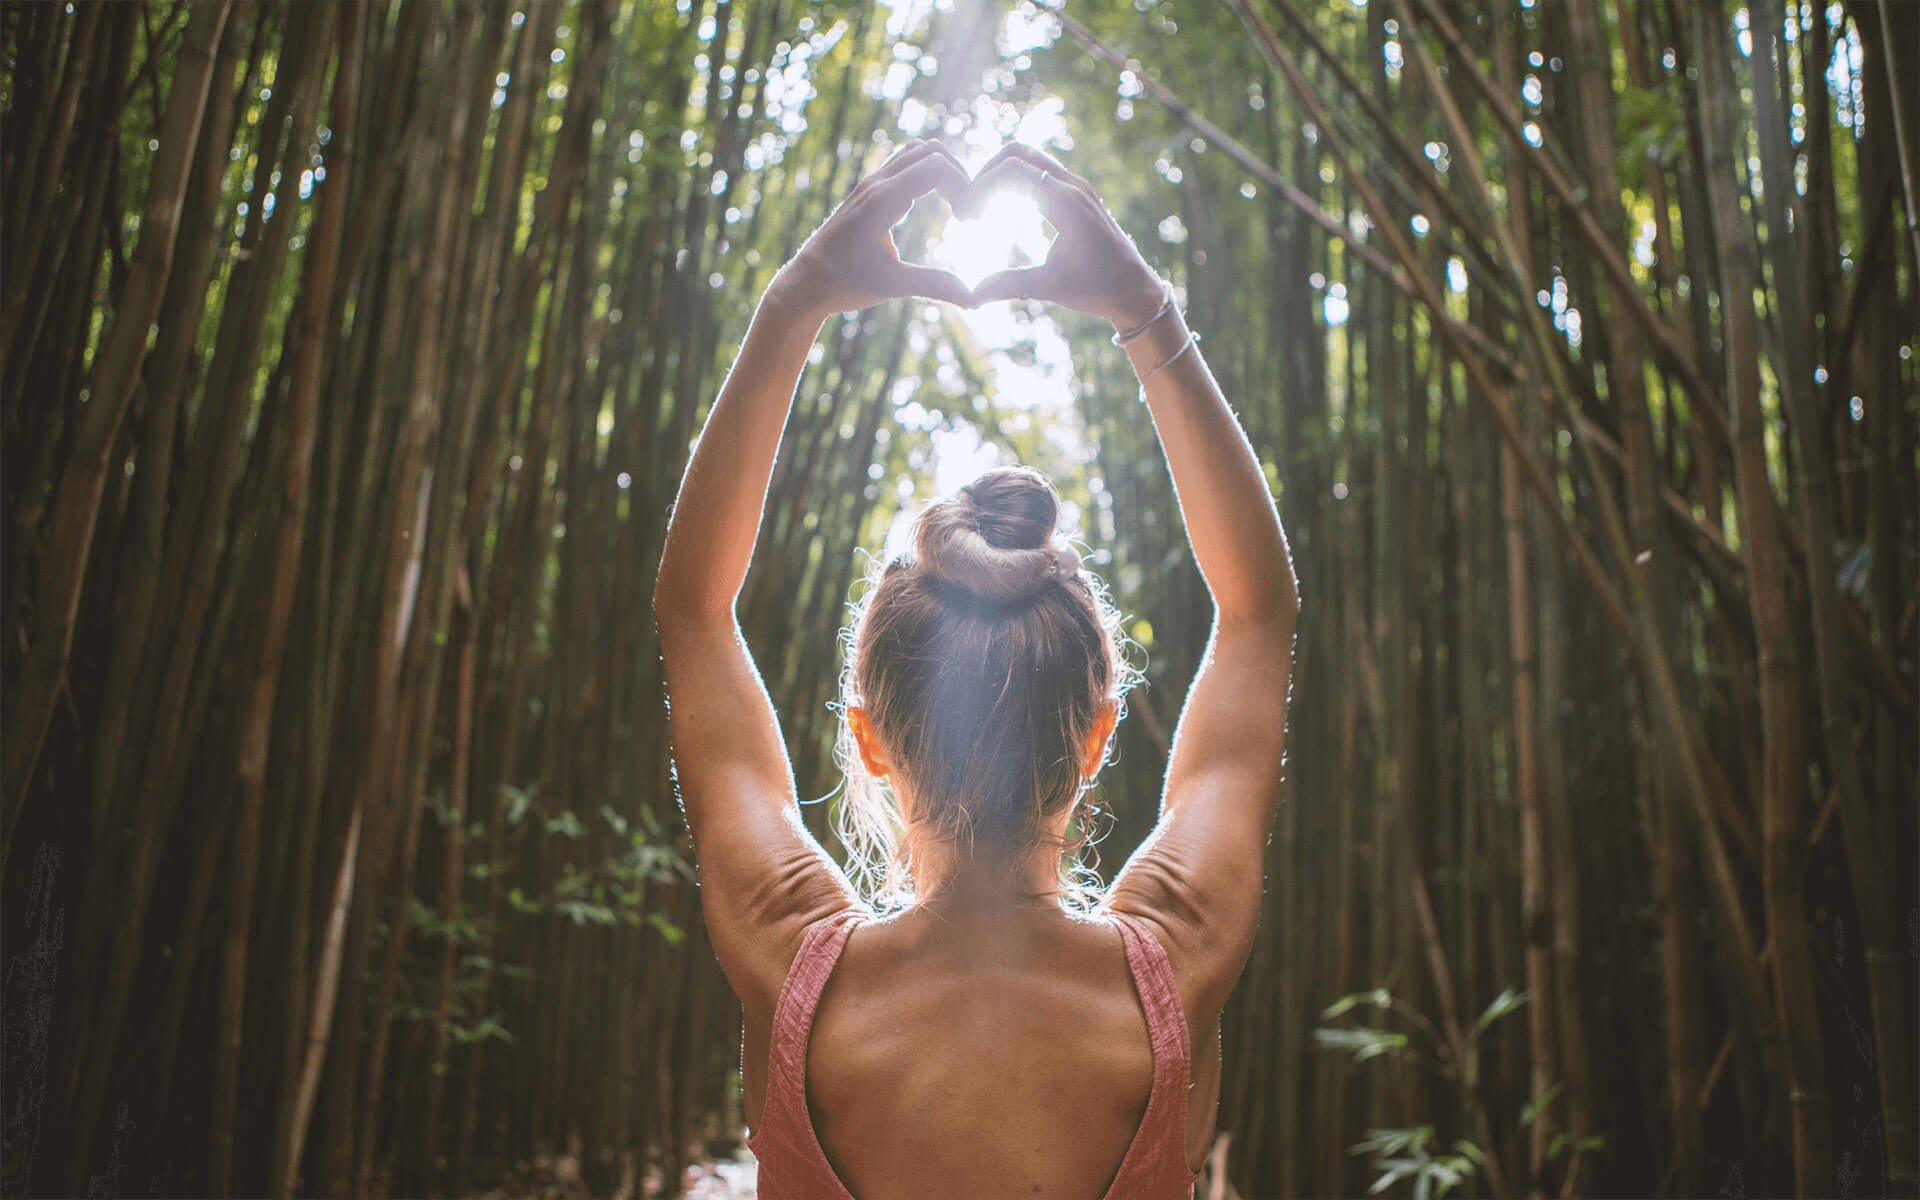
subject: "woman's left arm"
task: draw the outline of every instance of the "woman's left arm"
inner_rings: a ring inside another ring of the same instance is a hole
[[[806,923],[859,902],[847,879],[805,828],[778,718],[737,623],[735,604],[751,563],[772,470],[793,395],[811,347],[828,315],[912,295],[970,304],[967,287],[947,272],[900,262],[887,234],[918,197],[936,189],[958,199],[968,184],[965,172],[943,147],[926,140],[909,144],[863,181],[777,274],[762,299],[693,451],[670,517],[653,603],[666,677],[675,778],[700,865],[702,906],[717,957],[743,1002],[772,1006]]]

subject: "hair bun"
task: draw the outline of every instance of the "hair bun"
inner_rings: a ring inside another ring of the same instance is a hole
[[[934,502],[917,517],[914,540],[917,563],[936,580],[993,603],[1010,604],[1035,596],[1050,580],[1071,578],[1081,569],[1079,556],[1055,531],[1060,502],[1045,476],[1028,466],[992,468],[948,498]]]

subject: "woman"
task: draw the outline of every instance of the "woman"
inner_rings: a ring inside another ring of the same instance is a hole
[[[1219,1096],[1221,1011],[1250,951],[1260,912],[1263,853],[1277,802],[1297,600],[1290,555],[1262,469],[1164,286],[1083,179],[1035,149],[1010,145],[974,179],[938,143],[915,141],[860,183],[769,285],[691,459],[673,513],[653,601],[666,669],[677,784],[701,865],[703,910],[716,954],[744,1009],[744,1109],[767,1198],[1188,1197],[1211,1139]],[[841,816],[858,849],[875,850],[898,910],[880,916],[805,829],[777,720],[734,619],[790,400],[813,341],[828,316],[911,295],[965,305],[1026,297],[1108,318],[1138,374],[1214,610],[1210,644],[1177,725],[1157,827],[1089,910],[1080,878],[1061,866],[1081,839],[1084,793],[1105,758],[1126,677],[1113,608],[1053,527],[1058,502],[1042,476],[1023,468],[994,470],[917,517],[913,550],[883,567],[856,620],[846,678],[842,748],[851,779]],[[995,274],[971,290],[946,272],[899,262],[887,233],[918,198],[937,189],[961,210],[987,187],[1029,186],[1058,235],[1045,264]]]

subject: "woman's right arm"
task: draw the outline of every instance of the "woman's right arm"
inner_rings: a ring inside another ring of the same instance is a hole
[[[1211,633],[1172,739],[1159,822],[1114,883],[1113,903],[1155,918],[1176,945],[1174,960],[1190,965],[1200,1005],[1223,1006],[1251,951],[1261,912],[1265,852],[1280,796],[1293,645],[1299,603],[1290,552],[1263,469],[1176,308],[1126,346],[1166,457],[1195,558],[1215,604]]]
[[[1264,855],[1280,792],[1292,649],[1299,600],[1290,552],[1262,466],[1175,306],[1164,302],[1163,286],[1087,183],[1038,150],[1010,146],[1002,156],[1025,165],[988,167],[1030,182],[1059,235],[1045,265],[990,278],[975,288],[975,302],[1020,296],[1051,300],[1107,318],[1120,331],[1146,327],[1125,342],[1167,462],[1195,558],[1215,605],[1209,643],[1183,708],[1171,747],[1159,822],[1114,881],[1109,905],[1154,921],[1202,1011],[1222,1007],[1249,954],[1261,909]]]

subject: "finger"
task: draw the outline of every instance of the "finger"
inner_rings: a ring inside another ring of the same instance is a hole
[[[974,179],[965,165],[946,144],[937,140],[931,141],[932,153],[929,157],[936,155],[950,164],[953,169],[951,174],[944,173],[935,185],[957,213],[969,201]]]
[[[907,143],[893,153],[877,167],[857,181],[848,196],[849,200],[863,198],[871,193],[876,186],[930,153],[932,144],[925,139],[917,139]]]
[[[1000,157],[984,167],[972,178],[976,191],[982,192],[991,187],[1006,187],[1037,199],[1044,195],[1043,182],[1046,176],[1030,163],[1016,157]]]
[[[914,138],[905,143],[865,177],[872,182],[892,176],[915,161],[938,148],[938,143],[926,138]]]
[[[978,215],[978,210],[983,206],[991,176],[999,173],[1003,182],[1011,177],[1004,174],[1002,164],[1010,161],[1019,162],[1010,153],[1013,143],[1004,145],[976,171],[972,173],[972,184],[964,211],[958,209],[956,214],[969,219]]]
[[[957,162],[939,153],[929,152],[896,174],[873,185],[865,200],[866,210],[883,218],[889,228],[903,218],[917,198],[935,190],[941,191],[952,204],[956,197],[963,197],[972,183]]]
[[[958,277],[945,270],[914,264],[902,263],[895,276],[900,294],[924,297],[971,308],[975,302],[974,295]]]
[[[1009,142],[1002,145],[998,151],[982,165],[982,172],[994,166],[1004,160],[1015,156],[1020,143]]]
[[[1051,176],[1069,188],[1097,200],[1097,195],[1087,181],[1067,168],[1055,158],[1037,147],[1017,142],[1011,142],[1004,145],[982,170],[981,175],[1005,162],[1018,162],[1045,176]]]
[[[939,155],[951,163],[970,189],[972,184],[972,174],[961,159],[944,142],[932,141],[934,153]],[[949,196],[950,202],[957,204],[966,199],[966,193],[964,188],[959,194]]]
[[[1003,300],[1028,299],[1052,300],[1053,273],[1044,264],[1034,267],[1004,269],[991,275],[974,285],[971,294],[974,305]]]
[[[1068,189],[1077,192],[1085,210],[1095,220],[1119,228],[1102,200],[1089,181],[1072,171],[1042,148],[1013,142],[1009,147],[1014,157],[1031,165],[1043,173],[1043,180],[1057,180]]]
[[[950,159],[964,170],[964,165],[949,146],[941,140],[933,138],[920,139],[934,152]]]
[[[999,158],[973,178],[971,196],[975,207],[988,192],[997,187],[1009,187],[1034,199],[1041,211],[1058,229],[1069,219],[1075,202],[1084,198],[1067,184],[1022,157],[1008,155]]]
[[[1010,143],[1007,149],[1015,156],[1032,164],[1037,168],[1060,179],[1090,197],[1097,198],[1097,194],[1087,180],[1071,171],[1055,157],[1040,148],[1020,143]]]

